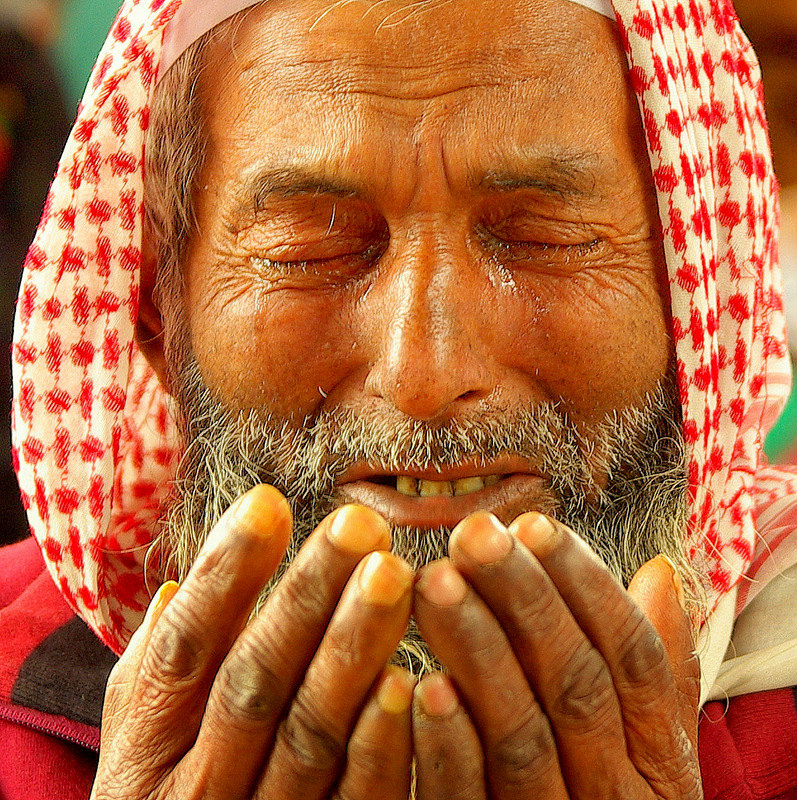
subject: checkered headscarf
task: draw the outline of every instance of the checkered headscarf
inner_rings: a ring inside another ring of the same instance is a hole
[[[50,571],[70,604],[114,650],[122,650],[149,599],[143,580],[143,560],[174,470],[178,441],[164,392],[134,342],[143,220],[143,158],[150,102],[171,24],[183,27],[196,7],[216,7],[224,1],[183,0],[148,0],[126,0],[96,66],[26,262],[17,314],[14,353],[14,450],[24,502]],[[797,539],[791,534],[797,522],[797,483],[791,475],[761,467],[762,438],[788,395],[789,374],[776,253],[777,203],[757,63],[728,0],[614,0],[617,23],[640,108],[658,198],[672,298],[672,321],[689,461],[691,495],[690,554],[711,579],[712,608],[738,600],[739,611],[764,586],[774,570],[797,561]]]

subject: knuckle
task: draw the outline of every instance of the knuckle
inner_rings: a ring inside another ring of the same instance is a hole
[[[503,782],[508,786],[526,786],[531,779],[536,780],[539,775],[547,773],[557,761],[556,754],[556,743],[549,723],[537,707],[530,712],[518,728],[511,733],[496,740],[487,752],[488,762],[500,772]]]
[[[136,681],[133,704],[148,709],[157,708],[174,700],[185,691],[196,691],[197,680],[201,677],[206,658],[204,654],[206,645],[195,629],[183,627],[180,623],[182,615],[175,614],[163,615],[151,634]]]
[[[410,798],[423,797],[445,798],[445,800],[470,800],[477,798],[485,797],[485,778],[482,770],[469,769],[468,764],[455,771],[450,765],[437,761],[427,767],[428,773],[418,777],[417,784],[418,788],[415,794],[410,793]]]
[[[195,632],[195,627],[186,619],[193,614],[183,607],[179,609],[175,608],[172,613],[163,615],[151,634],[142,664],[142,673],[151,676],[160,676],[166,679],[179,679],[193,676],[198,664],[203,649],[202,640]]]
[[[618,662],[624,681],[634,686],[664,682],[668,682],[671,677],[669,661],[666,649],[660,637],[640,612],[636,612],[630,622],[627,633],[620,641]]]
[[[367,775],[372,780],[388,774],[395,770],[395,757],[394,750],[389,741],[379,740],[373,737],[360,736],[351,741],[347,753],[347,768],[351,768],[359,774]]]
[[[289,570],[275,592],[282,607],[290,610],[291,616],[298,619],[317,619],[323,614],[330,610],[331,600],[324,575],[306,565],[300,569]]]
[[[462,752],[455,749],[449,741],[428,747],[424,752],[416,755],[416,769],[417,791],[409,797],[444,797],[448,800],[463,800],[485,796],[485,765],[482,757],[462,758]]]
[[[258,723],[273,719],[279,714],[285,700],[285,691],[280,680],[274,671],[258,657],[254,648],[246,647],[243,652],[236,653],[220,670],[214,686],[214,693],[221,706],[230,717],[244,721]]]
[[[585,642],[570,659],[562,672],[560,686],[552,711],[557,720],[571,721],[581,727],[598,727],[604,720],[606,714],[614,708],[614,686],[604,660],[592,646]]]
[[[561,625],[561,615],[558,608],[559,596],[546,581],[533,581],[523,588],[523,605],[517,616],[517,626],[519,635],[529,639],[534,639],[542,635],[558,636]]]
[[[297,696],[289,714],[280,727],[280,738],[287,750],[291,760],[299,773],[304,775],[321,774],[337,769],[346,754],[346,743],[332,731],[331,727],[318,711],[312,708],[308,702]]]

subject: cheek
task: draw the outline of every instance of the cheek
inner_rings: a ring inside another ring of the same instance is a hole
[[[274,292],[266,294],[253,289],[236,298],[202,304],[205,310],[192,321],[191,336],[194,352],[208,385],[221,393],[223,400],[234,408],[265,407],[282,416],[296,413],[299,417],[312,413],[324,398],[322,392],[340,381],[355,350],[346,320],[347,303],[332,294],[310,296],[302,292]]]
[[[671,346],[663,305],[655,286],[628,281],[572,281],[567,284],[542,287],[539,292],[524,292],[526,302],[515,311],[524,321],[511,345],[521,369],[535,379],[549,398],[561,401],[564,409],[576,419],[597,420],[615,409],[638,404],[666,373],[670,358]]]

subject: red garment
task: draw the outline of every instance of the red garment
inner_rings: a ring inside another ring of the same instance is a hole
[[[74,616],[45,571],[39,551],[31,538],[21,543],[0,550],[0,800],[83,800],[88,799],[97,762],[101,701],[107,674],[115,658],[80,621]],[[797,800],[797,696],[792,688],[735,697],[729,703],[713,702],[704,707],[699,730],[699,753],[706,800]],[[60,639],[70,645],[66,653],[51,645]]]
[[[0,800],[85,800],[89,796],[96,768],[99,745],[99,718],[105,681],[114,657],[70,610],[45,570],[39,549],[31,538],[0,550],[0,741]]]
[[[704,707],[699,732],[699,753],[706,800],[797,800],[797,697],[794,689],[782,689],[736,697],[728,703],[717,701],[709,703]]]

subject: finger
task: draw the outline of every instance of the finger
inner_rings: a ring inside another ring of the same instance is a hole
[[[406,800],[409,794],[412,757],[411,705],[415,680],[409,673],[397,667],[390,667],[384,671],[373,695],[363,710],[348,744],[345,771],[334,796],[338,800]]]
[[[628,752],[637,769],[650,784],[661,789],[662,796],[672,796],[672,784],[677,785],[680,796],[688,797],[700,791],[693,748],[681,722],[683,715],[690,712],[681,708],[686,699],[678,694],[667,651],[659,635],[639,607],[585,543],[564,525],[533,512],[519,517],[510,528],[537,557],[581,628],[606,661],[618,696],[626,734]],[[696,697],[691,713],[697,714]]]
[[[478,735],[464,708],[459,701],[451,681],[440,673],[425,677],[416,688],[413,718],[413,736],[416,759],[416,773],[417,781],[416,800],[486,800],[487,794],[484,759]]]
[[[376,552],[366,557],[355,571],[344,593],[321,643],[292,702],[287,718],[280,724],[274,748],[255,797],[271,800],[325,797],[340,774],[349,738],[357,718],[373,683],[395,650],[409,622],[413,573],[407,564],[390,553]]]
[[[488,788],[491,794],[506,800],[513,798],[520,800],[537,794],[550,798],[565,797],[565,792],[559,768],[555,740],[549,723],[532,692],[504,631],[493,614],[447,559],[423,567],[416,585],[415,614],[421,634],[448,671],[479,733],[483,748]]]
[[[113,679],[125,699],[124,710],[112,716],[116,722],[103,732],[103,753],[95,785],[123,796],[149,796],[156,792],[168,769],[178,761],[193,740],[210,679],[237,625],[242,625],[251,604],[255,586],[262,580],[262,572],[275,569],[290,528],[290,513],[282,496],[270,487],[257,487],[238,501],[218,523],[182,588],[167,585],[161,590],[140,630],[136,633]],[[241,593],[229,592],[229,585],[237,580],[241,585]],[[117,703],[112,689],[109,710]]]
[[[235,785],[250,791],[259,779],[266,756],[272,746],[279,722],[287,713],[289,705],[319,645],[348,580],[364,555],[378,548],[388,549],[390,545],[389,529],[381,516],[366,507],[353,505],[340,508],[327,517],[308,539],[258,614],[241,634],[219,670],[212,688],[196,743],[185,762],[184,770],[206,774],[208,793],[218,791],[220,797],[231,797],[227,787]]]
[[[287,502],[277,490],[261,484],[242,496],[224,515],[211,532],[188,576],[160,615],[148,637],[126,723],[130,742],[147,749],[151,764],[173,764],[188,748],[196,735],[209,689],[219,664],[248,617],[264,580],[276,569],[290,535],[291,517]]]
[[[694,630],[691,616],[687,612],[682,581],[675,565],[666,556],[658,556],[643,565],[630,582],[628,592],[659,634],[667,651],[678,693],[685,699],[681,707],[689,709],[689,713],[682,720],[694,745],[697,737],[697,715],[691,712],[697,705],[700,688],[700,672],[698,659],[695,653]]]
[[[175,581],[167,581],[157,590],[150,603],[144,619],[129,641],[128,645],[111,671],[107,682],[103,706],[102,723],[102,739],[107,740],[115,736],[117,726],[123,718],[131,697],[148,641],[155,624],[179,587]]]
[[[624,725],[611,674],[603,657],[587,638],[551,580],[535,557],[512,537],[496,518],[488,514],[475,514],[461,523],[452,534],[450,548],[452,560],[497,617],[553,729],[562,773],[571,796],[578,797],[611,792],[620,786],[626,789],[642,785],[638,774],[627,758]]]

